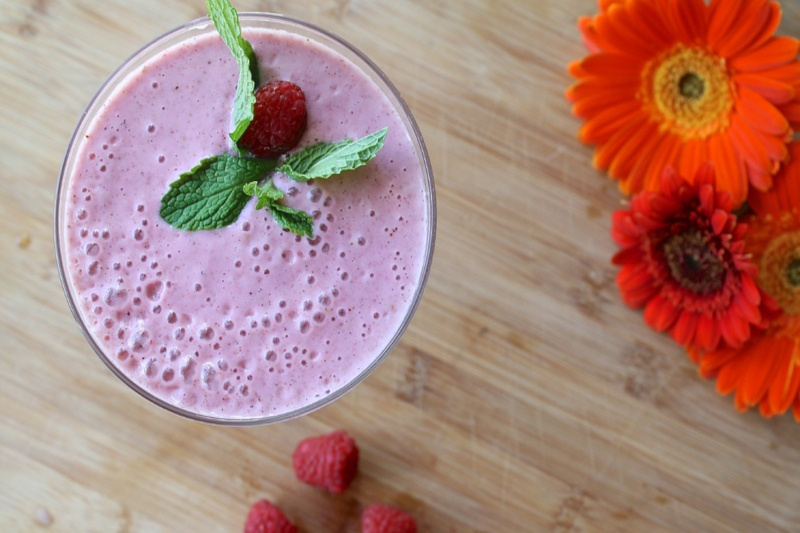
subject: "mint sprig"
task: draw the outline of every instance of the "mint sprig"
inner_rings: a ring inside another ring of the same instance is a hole
[[[306,148],[289,157],[277,170],[284,173],[295,181],[308,181],[314,179],[326,179],[332,176],[348,170],[353,170],[364,165],[374,157],[384,144],[388,128],[383,129],[355,141],[348,139],[334,144],[320,143]]]
[[[188,230],[209,230],[224,227],[235,221],[251,197],[257,198],[256,209],[267,208],[282,228],[302,236],[313,237],[313,218],[306,213],[281,204],[284,194],[269,177],[260,187],[259,182],[270,172],[278,170],[297,181],[307,181],[313,179],[327,179],[334,175],[361,167],[374,157],[383,145],[387,129],[378,131],[355,141],[347,140],[334,144],[322,143],[307,147],[289,157],[280,167],[275,160],[224,154],[206,158],[171,184],[167,193],[163,196],[160,214],[163,219],[176,228]]]
[[[233,106],[233,130],[229,135],[235,145],[244,133],[252,120],[254,115],[255,96],[254,91],[259,82],[259,72],[257,60],[253,49],[250,43],[242,37],[238,14],[228,0],[205,0],[209,15],[222,39],[230,50],[239,66],[239,76]]]
[[[259,186],[258,181],[253,181],[244,185],[243,190],[244,193],[252,197],[257,197],[257,202],[256,209],[258,210],[276,203],[284,197],[284,193],[275,186],[272,179],[268,179],[263,186]]]
[[[245,158],[224,154],[204,159],[191,170],[182,174],[179,179],[170,184],[170,188],[162,199],[160,214],[163,219],[176,228],[190,230],[208,230],[227,226],[235,221],[251,197],[243,191],[243,186],[251,181],[260,179],[264,174],[274,169],[276,165],[275,161],[264,159]]]
[[[178,229],[191,230],[214,230],[234,223],[252,196],[257,199],[256,209],[267,208],[281,228],[302,236],[313,237],[313,218],[305,212],[281,204],[284,194],[267,174],[277,169],[298,182],[327,178],[363,166],[373,158],[384,145],[388,127],[354,141],[349,139],[336,143],[320,143],[306,148],[288,157],[279,168],[277,160],[255,158],[243,155],[236,144],[253,120],[255,100],[254,91],[259,82],[259,68],[252,45],[242,36],[238,13],[228,0],[205,0],[209,15],[221,37],[232,53],[239,67],[239,78],[233,105],[233,131],[229,133],[238,155],[223,154],[207,158],[173,182],[162,198],[160,214],[165,221]]]
[[[279,202],[284,196],[283,192],[274,185],[272,179],[268,179],[264,185],[260,186],[254,181],[247,184],[243,187],[244,193],[257,198],[257,202],[256,209],[267,208],[270,212],[276,221],[281,227],[298,235],[309,237],[313,237],[313,218],[305,212],[297,210],[281,204]]]

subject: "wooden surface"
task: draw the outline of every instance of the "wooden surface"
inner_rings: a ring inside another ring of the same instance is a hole
[[[95,89],[122,60],[152,37],[204,13],[203,0],[0,0],[0,370],[0,531],[117,532],[240,532],[249,504],[262,496],[276,501],[304,532],[357,532],[361,506],[378,501],[407,508],[426,532],[488,532],[800,531],[800,425],[788,416],[771,420],[736,412],[731,398],[720,397],[670,341],[644,327],[640,313],[621,304],[611,264],[610,216],[621,200],[614,184],[591,168],[591,150],[575,141],[578,127],[562,94],[570,81],[564,66],[586,53],[574,25],[578,16],[596,11],[591,0],[237,0],[238,9],[272,11],[300,17],[328,28],[366,51],[396,83],[415,114],[430,150],[438,192],[439,224],[434,267],[423,302],[402,343],[377,372],[342,400],[308,417],[277,425],[246,429],[212,427],[180,419],[143,401],[114,377],[88,348],[69,312],[57,277],[53,247],[53,200],[60,163],[73,127]],[[289,458],[299,439],[338,427],[356,436],[362,451],[360,475],[346,494],[334,498],[297,482]],[[800,2],[785,1],[782,32],[800,34]]]

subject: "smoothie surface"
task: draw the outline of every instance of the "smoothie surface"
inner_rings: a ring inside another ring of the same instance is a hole
[[[360,137],[389,126],[385,147],[365,167],[328,179],[299,184],[278,173],[274,183],[285,193],[284,204],[314,216],[314,238],[301,238],[280,228],[266,210],[256,211],[252,200],[232,226],[195,232],[175,229],[160,218],[160,202],[170,183],[206,157],[230,151],[231,106],[238,76],[237,66],[216,32],[210,31],[167,49],[126,78],[111,96],[78,143],[61,222],[67,284],[82,322],[106,357],[134,386],[183,412],[216,419],[258,419],[283,415],[323,399],[360,377],[392,341],[412,308],[427,266],[429,220],[423,167],[409,133],[395,108],[373,81],[339,53],[299,35],[279,30],[244,28],[244,35],[252,44],[259,61],[262,83],[278,78],[295,82],[306,92],[309,125],[300,146]]]

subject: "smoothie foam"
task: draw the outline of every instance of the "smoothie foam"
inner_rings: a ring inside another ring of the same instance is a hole
[[[302,238],[280,229],[267,211],[255,211],[251,201],[233,225],[216,230],[191,232],[175,229],[159,218],[160,201],[169,184],[204,158],[230,150],[231,106],[238,76],[236,64],[209,21],[193,23],[185,38],[138,65],[108,95],[94,102],[100,109],[78,128],[62,173],[57,211],[59,261],[68,298],[90,341],[116,374],[148,398],[175,411],[209,421],[243,423],[284,419],[321,405],[364,377],[396,341],[417,304],[429,267],[434,224],[432,186],[427,159],[412,120],[373,79],[338,51],[280,27],[299,23],[243,13],[243,32],[258,56],[262,82],[281,78],[297,83],[306,93],[309,122],[300,146],[360,137],[389,126],[385,146],[367,166],[327,180],[298,183],[276,173],[275,184],[286,193],[283,203],[314,215],[314,239]]]

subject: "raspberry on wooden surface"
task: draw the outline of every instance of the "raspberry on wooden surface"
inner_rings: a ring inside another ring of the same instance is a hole
[[[412,515],[401,509],[387,505],[381,504],[373,504],[368,506],[362,511],[361,520],[362,533],[417,533],[417,526],[416,521]]]
[[[328,434],[309,438],[300,442],[293,453],[293,467],[297,478],[304,482],[321,488],[335,494],[342,493],[351,483],[357,474],[359,453],[355,440],[343,431],[338,430]]]
[[[265,499],[254,502],[251,507],[246,520],[244,528],[244,533],[297,533],[297,529],[288,519],[280,508]]]

